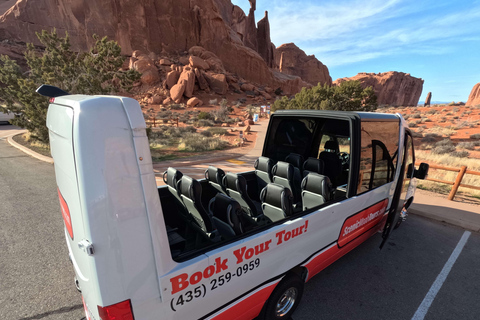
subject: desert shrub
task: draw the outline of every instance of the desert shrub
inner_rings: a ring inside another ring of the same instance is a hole
[[[445,139],[435,143],[434,147],[432,150],[433,153],[438,154],[442,154],[454,152],[456,149],[451,140],[449,139]]]
[[[445,114],[448,116],[452,116],[454,114],[450,112],[449,112]]]
[[[377,99],[372,87],[362,88],[360,81],[345,81],[338,86],[318,85],[309,89],[304,88],[292,98],[284,97],[275,101],[272,107],[272,111],[283,109],[298,109],[321,110],[333,110],[356,111],[374,111],[377,106]]]
[[[212,115],[214,120],[220,122],[224,122],[229,118],[228,116],[232,110],[231,111],[231,107],[221,105],[220,108],[217,109],[211,112]],[[222,101],[226,101],[224,98]]]
[[[406,121],[407,120],[410,118],[410,115],[406,114],[408,115],[403,115],[403,117]]]
[[[444,107],[441,111],[443,112],[447,112],[448,110],[445,108]]]
[[[95,42],[92,48],[86,52],[80,53],[72,52],[68,34],[63,38],[59,37],[55,29],[50,33],[44,30],[36,34],[44,49],[40,55],[32,44],[28,44],[24,55],[29,71],[23,72],[15,61],[3,54],[0,58],[0,111],[10,110],[17,114],[11,123],[26,129],[31,133],[32,139],[48,143],[49,139],[46,123],[46,117],[49,99],[34,92],[42,84],[49,84],[60,88],[69,93],[94,94],[106,94],[129,90],[134,82],[139,79],[140,74],[134,70],[122,71],[121,67],[124,61],[120,46],[114,41],[110,41],[105,37],[100,39],[97,35],[93,36]]]
[[[433,121],[429,118],[423,118],[426,120],[423,122],[431,122]]]
[[[209,120],[214,118],[214,117],[211,113],[202,111],[198,114],[197,119],[200,120]]]
[[[413,128],[417,127],[417,123],[415,122],[411,122],[407,125],[411,128]]]
[[[212,120],[202,119],[195,122],[195,127],[213,127],[215,124]]]
[[[460,142],[458,145],[459,148],[463,149],[474,150],[475,148],[475,143],[473,142]]]
[[[432,149],[432,152],[436,154],[442,154],[451,153],[455,151],[455,146],[451,145],[446,145],[442,146],[437,146]]]
[[[455,151],[450,154],[454,157],[463,158],[465,158],[467,157],[471,154],[467,151],[463,150],[464,151]]]
[[[211,134],[216,135],[225,135],[227,134],[227,130],[223,128],[219,127],[211,127],[207,129]]]
[[[436,134],[432,133],[427,133],[429,134],[425,134],[425,135],[421,140],[421,142],[427,143],[431,143],[436,142],[437,139],[441,137],[440,136]]]
[[[421,118],[421,114],[420,113],[416,113],[412,115],[412,118],[419,119]]]
[[[454,112],[458,112],[459,110],[459,108],[457,107],[455,107],[451,110]],[[452,104],[448,104],[451,105],[455,105],[455,102],[450,103]]]
[[[435,109],[431,109],[426,112],[428,114],[436,114],[437,112],[437,110]]]
[[[216,137],[206,137],[199,134],[186,134],[181,140],[178,146],[178,150],[193,151],[197,152],[200,151],[206,151],[223,149],[228,146],[228,142]]]
[[[209,104],[212,105],[217,105],[218,101],[217,99],[211,99],[213,100],[209,100]]]
[[[459,119],[459,116],[453,116],[453,119]]]
[[[480,133],[478,133],[476,134],[470,135],[470,139],[480,139]]]
[[[210,131],[206,130],[202,131],[199,133],[203,136],[208,137],[212,137],[213,135]]]
[[[412,137],[416,138],[420,138],[424,136],[423,135],[422,133],[417,131],[413,131],[412,133]]]
[[[175,110],[179,110],[187,108],[185,106],[185,104],[181,103],[183,104],[173,104],[169,105],[170,109]]]

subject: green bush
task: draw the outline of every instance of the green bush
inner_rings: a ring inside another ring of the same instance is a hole
[[[198,114],[198,117],[197,115],[198,120],[210,120],[214,118],[214,117],[211,113],[202,111]]]
[[[33,139],[48,143],[48,130],[46,126],[46,117],[49,99],[34,92],[42,84],[49,84],[60,88],[72,94],[78,93],[85,94],[108,94],[130,89],[134,81],[139,80],[140,74],[134,70],[122,71],[121,67],[125,59],[121,55],[121,47],[114,41],[108,41],[106,37],[101,39],[94,34],[95,43],[89,52],[78,53],[71,50],[68,34],[63,38],[59,37],[55,30],[50,33],[44,30],[36,35],[44,47],[44,52],[40,56],[32,44],[28,44],[24,54],[28,68],[28,72],[23,72],[15,61],[4,55],[0,56],[0,101],[4,106],[0,107],[0,111],[10,110],[17,114],[11,123],[26,129],[30,132]]]
[[[477,134],[470,135],[470,139],[480,139],[480,134],[477,133]]]
[[[304,88],[291,99],[284,97],[275,101],[272,107],[272,111],[283,109],[299,109],[322,110],[366,111],[373,111],[377,108],[376,97],[371,86],[363,89],[359,81],[345,81],[338,86],[318,85],[310,89]]]

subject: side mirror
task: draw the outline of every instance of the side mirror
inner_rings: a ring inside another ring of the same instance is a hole
[[[413,176],[416,178],[424,180],[427,177],[429,168],[429,164],[425,163],[421,163],[419,167],[419,169],[415,170]],[[407,173],[408,175],[408,172]]]
[[[409,179],[412,178],[412,174],[414,169],[413,166],[413,164],[411,163],[408,165],[406,177]]]

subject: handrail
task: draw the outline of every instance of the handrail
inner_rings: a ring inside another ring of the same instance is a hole
[[[453,200],[457,192],[459,187],[468,188],[476,190],[480,190],[480,186],[474,186],[461,183],[465,174],[475,175],[480,176],[480,172],[471,170],[467,170],[467,166],[462,166],[459,168],[444,166],[439,165],[435,164],[429,164],[429,169],[435,169],[456,172],[458,172],[457,176],[454,182],[448,181],[432,178],[427,177],[425,180],[434,182],[447,184],[453,186],[448,196],[448,200]],[[415,165],[419,165],[418,161]]]

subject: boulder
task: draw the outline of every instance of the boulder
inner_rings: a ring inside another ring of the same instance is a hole
[[[134,69],[140,73],[144,73],[144,72],[153,68],[157,69],[156,68],[153,61],[147,57],[143,59],[137,59],[133,64],[133,69]]]
[[[211,90],[213,90],[215,93],[223,95],[227,93],[228,88],[228,84],[226,80],[226,76],[224,74],[208,73],[210,72],[206,73],[205,74],[205,78],[207,81]]]
[[[194,97],[190,98],[187,102],[187,106],[190,107],[194,107],[203,105],[203,103],[200,99],[196,97]]]
[[[271,95],[264,91],[260,91],[260,94],[267,100],[268,100],[272,99]]]
[[[132,57],[137,58],[137,59],[141,56],[146,54],[140,50],[136,50],[132,52]]]
[[[205,79],[204,72],[201,70],[197,68],[195,68],[194,71],[197,82],[200,89],[203,90],[207,91],[209,90],[209,86],[207,80]]]
[[[134,57],[130,57],[129,62],[129,69],[134,69],[134,64],[138,59]]]
[[[170,89],[177,83],[180,76],[180,74],[178,71],[174,70],[167,74],[166,81],[166,88],[169,89]]]
[[[166,58],[163,58],[159,60],[159,64],[163,66],[168,66],[172,65],[172,64],[171,60],[170,60]]]
[[[166,105],[166,104],[170,104],[172,101],[171,97],[167,97],[167,98],[163,100],[163,104]]]
[[[256,123],[252,120],[247,120],[246,124],[247,123],[249,125],[253,125]]]
[[[279,71],[285,74],[297,76],[301,78],[305,81],[315,86],[319,83],[331,85],[332,83],[328,68],[324,65],[312,55],[307,56],[304,51],[299,48],[293,43],[280,45],[275,51],[275,64],[278,65]]]
[[[250,125],[247,125],[243,130],[244,133],[247,133],[251,131],[251,129]]]
[[[182,55],[179,59],[179,63],[185,66],[185,65],[189,65],[190,64],[189,57],[183,56]]]
[[[241,90],[241,89],[238,83],[232,82],[230,83],[229,84],[229,85],[233,90],[237,92]]]
[[[392,71],[376,74],[374,73],[360,73],[353,77],[347,78],[341,78],[334,81],[333,85],[339,85],[342,81],[359,80],[364,88],[370,86],[373,88],[377,97],[377,102],[379,105],[402,106],[417,106],[423,89],[423,82],[425,81],[420,78],[416,78],[407,73]]]
[[[208,62],[207,62],[201,58],[196,56],[190,56],[189,61],[191,67],[200,69],[205,70],[209,69],[209,65]]]
[[[223,63],[221,59],[212,52],[209,51],[199,46],[190,47],[189,54],[200,58],[204,60],[209,66],[207,69],[209,69],[217,73],[224,73],[225,71]]]
[[[240,86],[240,87],[242,91],[255,91],[256,88],[255,87],[253,84],[245,83]]]
[[[172,100],[176,103],[180,103],[186,87],[185,81],[182,81],[173,86],[170,90],[170,96]]]
[[[151,104],[161,104],[163,100],[161,96],[157,95],[155,95],[153,96],[148,99],[148,103]]]
[[[143,84],[150,85],[154,84],[160,81],[160,77],[156,67],[152,67],[142,73],[140,80]]]
[[[188,67],[185,67],[179,78],[177,83],[185,82],[185,89],[184,93],[183,93],[186,97],[191,98],[193,94],[195,83],[195,73]]]
[[[477,83],[472,89],[468,99],[465,105],[468,106],[473,106],[480,105],[480,83]]]

